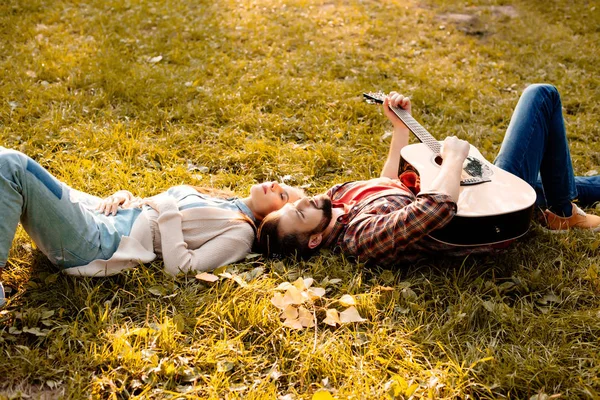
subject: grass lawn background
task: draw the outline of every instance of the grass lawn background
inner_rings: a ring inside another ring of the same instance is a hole
[[[253,183],[280,179],[316,194],[339,182],[377,176],[385,159],[391,127],[379,109],[362,102],[362,91],[397,90],[412,97],[414,117],[440,139],[451,133],[471,142],[493,161],[519,94],[530,83],[554,83],[561,92],[576,174],[597,174],[600,167],[600,4],[586,0],[426,1],[118,0],[0,1],[0,145],[25,152],[70,186],[102,197],[124,187],[143,197],[183,183],[229,189],[244,195]],[[226,269],[242,278],[209,284],[183,277],[174,280],[164,275],[160,262],[103,280],[62,276],[35,248],[24,232],[19,231],[3,279],[14,290],[8,307],[0,313],[0,398],[144,398],[309,399],[329,395],[341,399],[420,398],[598,398],[600,394],[600,236],[589,233],[549,234],[536,225],[526,237],[501,256],[427,260],[397,269],[368,269],[329,252],[307,262],[247,260]],[[307,306],[319,321],[316,328],[297,331],[284,327],[271,300],[278,284],[308,276],[327,291],[324,299]],[[322,323],[325,307],[345,308],[335,301],[345,294],[353,294],[364,322],[333,328]]]

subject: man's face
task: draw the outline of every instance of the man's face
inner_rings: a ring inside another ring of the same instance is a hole
[[[332,204],[330,198],[326,195],[320,195],[312,197],[305,197],[293,203],[288,203],[279,211],[280,217],[278,228],[278,232],[281,237],[287,234],[309,234],[322,233],[327,227],[331,221],[332,217]]]

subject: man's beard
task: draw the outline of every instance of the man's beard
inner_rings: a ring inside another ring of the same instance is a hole
[[[323,210],[323,216],[319,225],[310,233],[312,234],[324,232],[331,222],[332,218],[332,203],[330,198],[326,195],[320,195],[316,197],[318,198],[321,205],[317,208]]]

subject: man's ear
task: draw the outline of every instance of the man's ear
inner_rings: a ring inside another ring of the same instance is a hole
[[[309,249],[313,249],[320,245],[321,242],[323,237],[321,233],[317,233],[319,234],[314,234],[310,236],[308,244]]]

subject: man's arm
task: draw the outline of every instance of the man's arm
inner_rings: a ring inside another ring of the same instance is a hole
[[[441,156],[443,160],[440,171],[429,187],[427,192],[443,193],[449,195],[454,202],[458,202],[460,190],[460,183],[463,163],[468,155],[470,148],[469,143],[454,136],[446,138],[442,145]]]
[[[439,173],[428,190],[430,192],[438,192],[446,194],[452,198],[454,202],[458,201],[462,169],[462,165],[468,154],[470,147],[468,143],[455,137],[447,137],[442,146],[441,155],[444,161]],[[394,128],[387,159],[381,173],[381,177],[387,177],[393,179],[397,179],[400,160],[400,153],[402,148],[408,144],[409,130],[406,126],[395,114],[389,107],[399,107],[411,114],[411,104],[410,99],[396,92],[392,92],[384,99],[383,106],[383,111],[386,116],[392,123]]]
[[[384,113],[393,125],[393,134],[387,158],[380,176],[394,179],[398,179],[398,171],[400,160],[400,152],[402,148],[408,144],[409,130],[401,120],[390,110],[390,106],[402,108],[410,113],[411,109],[410,99],[396,92],[392,92],[384,99],[383,108]]]

